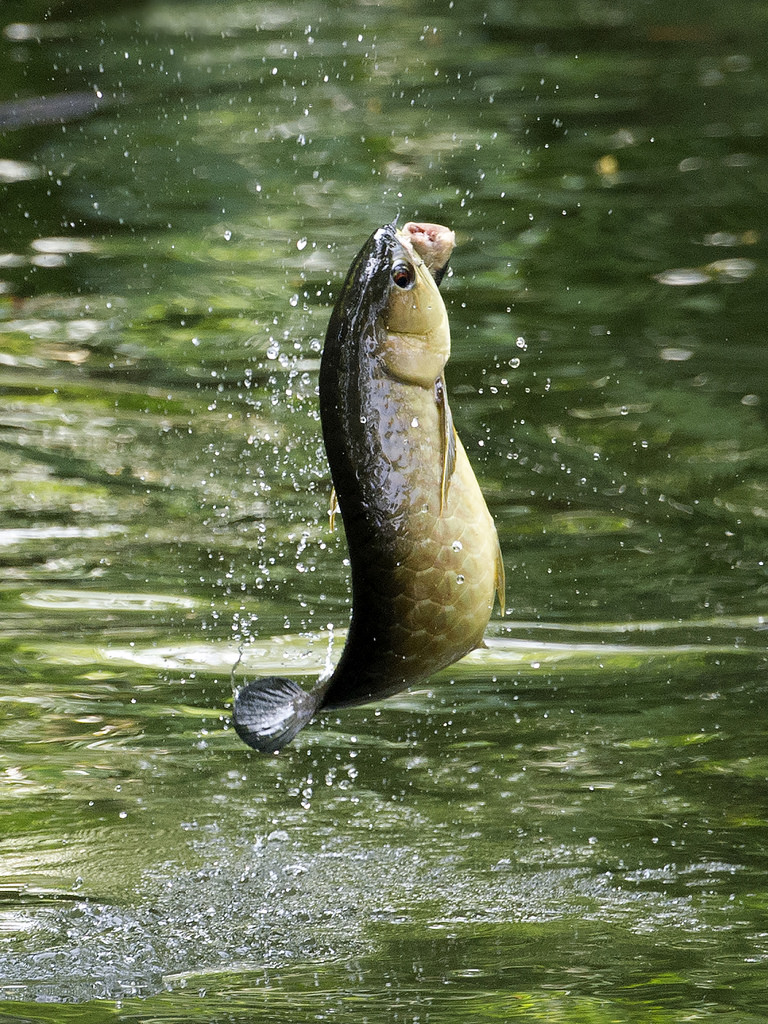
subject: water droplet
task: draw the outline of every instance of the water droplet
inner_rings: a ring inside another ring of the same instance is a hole
[[[418,419],[415,415],[412,419],[411,423],[411,427],[416,429],[419,425],[419,421]]]
[[[462,574],[457,574],[456,579],[457,584],[463,584],[465,581],[465,576]]]
[[[454,552],[458,552],[462,550],[463,546],[460,540],[456,540],[452,542],[451,548]]]
[[[227,241],[231,240],[232,234],[231,230],[228,229],[224,231],[224,237],[226,241]]]
[[[289,302],[292,307],[297,307],[299,300],[299,294],[294,294],[290,297]]]
[[[692,357],[694,353],[692,350],[683,348],[673,348],[671,347],[662,349],[660,353],[660,358],[666,361],[681,362],[685,361]]]
[[[299,251],[302,251],[307,245],[307,237],[302,237],[297,241],[296,246]]]
[[[660,283],[671,286],[689,286],[703,284],[708,282],[712,279],[710,275],[696,268],[677,268],[664,271],[658,274],[653,275],[653,278]]]

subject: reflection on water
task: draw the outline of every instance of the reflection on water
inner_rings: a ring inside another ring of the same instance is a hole
[[[675,17],[659,5],[511,5],[402,7],[151,3],[76,16],[29,0],[8,13],[2,30],[0,290],[0,864],[0,1017],[13,1021],[187,1020],[608,1021],[707,1019],[751,1024],[766,1019],[766,519],[768,515],[764,319],[764,10],[756,3]],[[350,610],[344,535],[327,531],[329,487],[315,394],[321,341],[336,288],[362,239],[397,213],[451,224],[459,242],[445,291],[454,342],[447,375],[455,418],[500,529],[512,608],[490,625],[488,645],[418,690],[373,706],[322,716],[277,759],[249,753],[228,725],[233,686],[258,672],[286,673],[309,682],[341,648]]]

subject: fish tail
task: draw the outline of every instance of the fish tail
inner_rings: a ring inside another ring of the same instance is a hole
[[[233,711],[233,723],[238,734],[245,743],[262,752],[276,753],[289,743],[314,715],[322,702],[322,691],[306,691],[292,680],[280,677],[263,677],[249,682],[237,691],[235,697]]]

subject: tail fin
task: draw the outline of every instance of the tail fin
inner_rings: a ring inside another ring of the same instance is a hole
[[[247,744],[260,751],[275,753],[287,745],[313,716],[319,707],[321,698],[314,692],[307,692],[290,679],[278,677],[264,677],[249,682],[236,693],[233,710],[233,722],[238,735]]]

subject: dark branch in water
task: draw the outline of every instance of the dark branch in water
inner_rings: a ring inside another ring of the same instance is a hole
[[[106,100],[92,91],[65,93],[55,95],[20,99],[0,104],[0,129],[19,129],[27,126],[64,123],[90,116],[107,104]],[[110,104],[115,104],[113,99]]]

